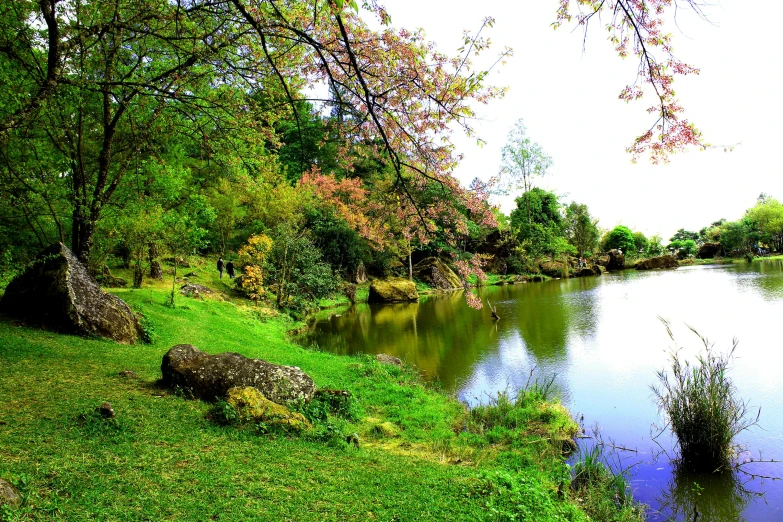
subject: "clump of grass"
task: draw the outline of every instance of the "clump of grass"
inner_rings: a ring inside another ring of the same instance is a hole
[[[542,380],[528,381],[525,387],[516,393],[513,398],[508,392],[499,392],[496,397],[491,396],[486,404],[481,404],[474,407],[469,411],[467,426],[468,431],[482,433],[498,427],[514,430],[526,427],[536,413],[549,417],[554,415],[548,410],[536,412],[534,407],[545,403],[554,397],[554,374],[548,379]],[[548,423],[551,418],[539,419]]]
[[[614,470],[620,466],[616,462],[614,467],[607,464],[610,460],[605,445],[600,440],[589,447],[580,447],[575,461],[572,467],[573,471],[573,477],[571,481],[571,494],[583,510],[594,520],[610,521],[619,520],[627,521],[634,520],[644,520],[644,506],[634,501],[632,494],[629,489],[627,479],[628,469]]]
[[[704,350],[693,364],[681,358],[679,349],[673,348],[670,354],[671,376],[665,370],[657,371],[660,386],[651,386],[658,407],[668,417],[668,426],[676,437],[680,465],[693,471],[704,472],[716,472],[728,469],[736,453],[735,436],[758,422],[760,410],[753,416],[747,402],[739,397],[736,388],[728,374],[738,342],[735,338],[731,348],[726,354],[716,353],[713,344],[695,330],[690,328],[701,340]],[[669,322],[663,321],[670,338],[674,341]]]

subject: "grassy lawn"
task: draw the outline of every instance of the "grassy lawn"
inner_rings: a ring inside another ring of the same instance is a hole
[[[237,298],[197,300],[178,296],[176,309],[164,305],[171,282],[144,284],[143,289],[112,290],[144,316],[154,337],[151,344],[131,346],[32,329],[3,318],[0,325],[0,477],[15,482],[24,499],[17,509],[0,507],[1,520],[589,520],[569,486],[570,472],[563,460],[558,442],[576,426],[560,405],[532,394],[499,416],[485,413],[477,418],[453,398],[422,383],[413,370],[379,364],[370,358],[348,358],[302,348],[288,341],[285,332],[295,325],[289,318]],[[267,431],[251,425],[218,426],[207,418],[211,405],[159,387],[161,357],[173,344],[190,343],[209,353],[233,351],[277,363],[302,367],[319,386],[350,390],[356,400],[353,417],[328,416],[303,435]],[[199,283],[228,292],[229,286],[203,264],[194,268]],[[116,421],[102,420],[93,410],[104,401],[110,401],[118,415]],[[638,520],[632,508],[627,506],[602,519]],[[615,506],[611,491],[597,496],[596,504]],[[359,434],[359,449],[344,440],[353,432]],[[138,379],[118,376],[122,370],[133,370]],[[513,426],[500,419],[515,418]]]

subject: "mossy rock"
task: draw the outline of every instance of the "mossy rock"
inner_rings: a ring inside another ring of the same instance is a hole
[[[428,257],[416,264],[413,268],[413,273],[415,277],[427,283],[430,287],[442,290],[450,290],[462,288],[462,283],[460,279],[448,265],[442,260],[436,257]]]
[[[258,389],[251,387],[235,387],[228,390],[226,401],[236,410],[240,421],[264,422],[268,424],[281,426],[296,431],[303,431],[312,427],[309,421],[301,414],[290,410],[286,407],[268,400]]]
[[[550,277],[568,277],[569,275],[568,265],[561,261],[546,261],[538,265],[542,273]]]
[[[647,259],[638,262],[635,267],[638,270],[667,269],[672,268],[677,268],[679,264],[676,258],[670,255],[661,256]]]
[[[370,287],[368,301],[372,303],[407,302],[418,301],[419,296],[414,282],[403,278],[392,278],[390,279],[373,281]]]

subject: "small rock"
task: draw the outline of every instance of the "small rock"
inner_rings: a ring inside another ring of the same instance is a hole
[[[346,441],[348,444],[356,446],[358,448],[360,447],[360,443],[359,436],[357,433],[352,433],[346,437]]]
[[[136,379],[139,377],[138,376],[134,371],[130,370],[124,370],[117,374],[121,377],[129,379]]]
[[[0,506],[9,506],[13,508],[18,507],[21,502],[21,497],[12,484],[0,478]]]
[[[376,354],[376,361],[382,364],[388,364],[397,366],[402,367],[403,363],[400,358],[393,356],[385,354]]]
[[[198,275],[194,272],[190,272],[184,275],[186,276],[183,277],[198,277]]]
[[[107,419],[111,419],[116,417],[115,411],[112,406],[109,402],[103,402],[96,410],[103,418]]]

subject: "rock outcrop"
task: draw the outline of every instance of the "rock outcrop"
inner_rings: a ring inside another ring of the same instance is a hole
[[[269,400],[255,387],[233,387],[227,391],[226,402],[236,410],[240,421],[263,422],[267,424],[279,426],[296,431],[303,431],[311,427],[310,422],[301,414],[290,410],[284,406]]]
[[[714,242],[709,242],[701,245],[698,252],[697,257],[700,259],[704,259],[713,258],[721,254],[721,247],[720,243]]]
[[[117,297],[102,291],[98,284],[65,245],[58,243],[44,250],[28,268],[8,285],[0,303],[0,313],[62,332],[85,335],[96,335],[127,344],[133,344],[140,338],[142,330],[140,323],[126,303]]]
[[[546,275],[553,278],[569,277],[570,273],[570,270],[567,264],[561,261],[545,261],[539,265],[541,272]]]
[[[602,274],[601,269],[599,265],[591,265],[584,267],[575,269],[570,276],[575,277],[579,277],[598,276]]]
[[[205,286],[193,283],[185,283],[181,288],[180,293],[185,296],[195,298],[212,297],[221,298],[220,294],[213,290]]]
[[[227,397],[228,390],[235,387],[252,387],[257,389],[268,399],[279,404],[286,404],[295,401],[308,401],[312,398],[315,386],[311,377],[297,367],[276,365],[259,359],[251,359],[237,353],[228,352],[210,355],[189,344],[181,344],[173,347],[164,355],[161,367],[163,382],[166,386],[179,386],[192,392],[194,396],[206,400],[214,400]]]
[[[640,270],[664,269],[671,268],[677,268],[679,264],[676,258],[671,255],[666,255],[647,259],[637,262],[635,269]]]
[[[463,288],[462,281],[444,261],[436,257],[428,257],[416,264],[413,268],[413,275],[427,283],[430,287],[442,290],[450,290]]]
[[[605,253],[601,254],[596,257],[595,262],[597,264],[603,266],[608,270],[622,270],[625,266],[625,257],[620,250],[613,249]]]
[[[394,278],[385,280],[374,280],[369,289],[369,293],[368,302],[373,303],[404,302],[418,301],[419,296],[415,285],[412,281],[402,278]]]
[[[21,502],[21,497],[12,484],[0,478],[0,507],[5,506],[13,508],[18,507]]]

